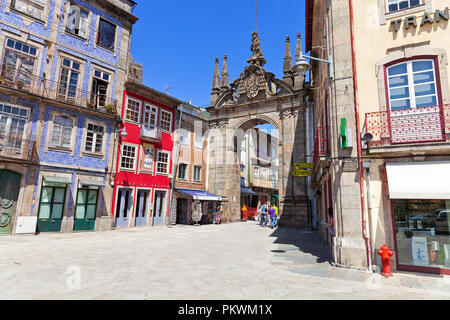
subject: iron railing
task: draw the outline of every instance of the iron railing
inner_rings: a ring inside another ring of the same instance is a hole
[[[270,189],[278,189],[278,181],[277,179],[267,178],[260,178],[252,177],[250,183],[252,187],[258,187]]]
[[[437,142],[450,141],[450,104],[436,106],[426,107],[405,110],[389,111],[374,112],[366,114],[365,125],[366,131],[374,136],[368,146],[379,146],[414,143]]]
[[[158,127],[151,129],[144,125],[142,125],[140,131],[140,135],[141,139],[145,140],[156,141],[161,141],[161,129]]]
[[[0,65],[0,85],[43,97],[71,104],[83,108],[95,110],[113,114],[117,114],[117,100],[111,98],[105,95],[85,90],[78,89],[72,85],[60,83],[36,76],[25,70],[17,70],[10,66],[4,65]]]
[[[23,160],[35,162],[38,160],[37,148],[36,147],[36,142],[31,140],[23,139],[19,139],[14,137],[10,135],[11,136],[0,137],[0,157],[9,158],[19,160]]]

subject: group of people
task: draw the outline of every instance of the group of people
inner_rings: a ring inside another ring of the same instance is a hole
[[[279,211],[277,206],[276,205],[272,205],[270,204],[272,203],[268,202],[267,203],[263,203],[262,206],[259,202],[257,210],[258,214],[258,219],[261,227],[269,227],[273,229],[274,228],[278,225]]]

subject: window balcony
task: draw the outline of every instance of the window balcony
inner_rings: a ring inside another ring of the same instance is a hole
[[[276,180],[268,178],[267,179],[263,178],[252,178],[251,181],[251,187],[257,187],[269,189],[278,189],[278,180]]]
[[[368,133],[372,134],[373,138],[368,147],[377,148],[396,146],[418,144],[433,144],[446,142],[450,141],[450,105],[433,106],[401,110],[375,112],[366,114],[365,127]]]
[[[5,158],[23,161],[36,162],[38,161],[38,157],[36,145],[36,142],[24,139],[13,138],[11,134],[0,139],[0,157]]]
[[[323,126],[319,126],[317,129],[317,133],[315,141],[314,153],[314,157],[313,161],[315,165],[316,164],[318,163],[319,159],[324,159],[328,154],[329,156],[328,137],[328,127]]]
[[[81,108],[94,110],[106,113],[117,115],[117,101],[101,93],[92,92],[78,89],[72,85],[62,84],[35,76],[24,70],[17,70],[5,65],[0,65],[0,87],[5,87],[45,98],[54,100],[65,103],[71,104]]]
[[[157,127],[152,129],[144,125],[141,125],[140,133],[140,137],[143,141],[144,140],[152,142],[160,142],[161,140],[161,129]]]

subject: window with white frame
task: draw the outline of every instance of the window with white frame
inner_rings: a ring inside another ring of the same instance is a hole
[[[188,180],[186,179],[187,167],[188,165],[184,163],[180,163],[182,164],[179,164],[178,175],[178,179],[183,180]]]
[[[5,80],[15,82],[16,84],[20,81],[25,85],[30,85],[32,82],[35,66],[38,54],[38,49],[25,43],[7,38],[5,40],[5,45],[3,63],[2,71],[1,75]]]
[[[168,152],[160,150],[159,149],[157,157],[156,172],[159,174],[168,174],[169,172],[169,152]]]
[[[29,117],[29,109],[13,106],[0,104],[0,147],[5,147],[17,149],[21,149],[23,139],[24,135],[25,127]]]
[[[11,3],[11,8],[26,14],[40,20],[44,20],[44,15],[46,3],[48,1],[44,0],[12,0]]]
[[[55,115],[53,119],[53,126],[51,139],[50,144],[53,147],[71,148],[72,136],[72,132],[74,124],[74,119],[64,116]]]
[[[91,103],[98,107],[102,107],[108,104],[110,104],[113,102],[107,97],[108,93],[108,90],[111,74],[107,72],[94,68],[94,74],[92,80]]]
[[[162,109],[161,112],[160,120],[160,124],[161,130],[165,131],[166,132],[171,133],[172,129],[172,113]]]
[[[58,98],[67,101],[73,101],[76,99],[77,93],[78,80],[80,76],[80,71],[81,67],[80,63],[66,58],[62,59],[61,71],[58,89]]]
[[[386,0],[387,2],[387,11],[388,13],[406,9],[423,4],[423,0]]]
[[[102,153],[103,149],[103,140],[105,131],[105,127],[103,126],[91,123],[88,123],[87,128],[85,147],[85,151],[87,152],[96,153]]]
[[[202,167],[200,166],[194,166],[194,173],[193,180],[196,182],[201,182],[202,178],[201,176],[202,172]]]
[[[189,140],[190,134],[191,133],[187,130],[182,128],[180,130],[180,142],[182,145],[186,145],[186,146],[190,144],[190,138]]]
[[[138,123],[140,122],[141,105],[140,101],[129,98],[128,99],[125,112],[125,116],[126,120],[127,120]]]
[[[133,170],[135,169],[136,151],[136,147],[131,145],[127,145],[123,144],[122,147],[121,163],[120,165],[121,169],[128,170]]]
[[[73,3],[71,3],[68,9],[68,15],[66,27],[66,32],[74,34],[83,38],[87,38],[89,30],[88,24],[89,16],[89,11],[88,11],[80,6]]]
[[[194,137],[195,144],[195,148],[202,149],[203,147],[203,138],[201,133],[195,132]]]
[[[438,105],[438,99],[436,81],[436,74],[433,60],[413,60],[396,64],[387,68],[389,98],[390,110],[398,110],[434,106]]]

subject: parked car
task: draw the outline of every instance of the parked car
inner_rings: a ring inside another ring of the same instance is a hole
[[[450,227],[449,222],[450,210],[448,209],[442,209],[444,210],[440,210],[435,223],[436,227],[436,234],[445,235],[449,235],[450,233]]]
[[[411,229],[417,229],[421,230],[422,229],[424,230],[434,228],[436,227],[436,220],[438,216],[440,211],[442,211],[442,209],[436,209],[426,214],[418,216],[414,216],[410,217],[407,219],[408,223],[408,227]]]

